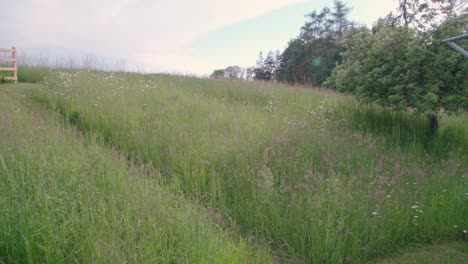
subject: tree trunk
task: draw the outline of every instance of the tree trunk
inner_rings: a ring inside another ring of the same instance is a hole
[[[409,21],[408,6],[408,0],[400,0],[399,3],[399,8],[401,12],[401,16],[403,17],[405,27],[407,27],[409,25]]]
[[[437,132],[438,128],[438,120],[437,115],[429,115],[429,122],[430,130],[431,134],[435,134]]]

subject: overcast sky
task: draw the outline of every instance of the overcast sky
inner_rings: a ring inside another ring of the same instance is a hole
[[[259,52],[278,49],[282,51],[289,40],[299,34],[299,29],[304,23],[304,14],[332,5],[332,0],[321,1],[283,0],[241,0],[231,1],[209,0],[44,0],[8,0],[0,5],[0,47],[16,46],[21,54],[27,54],[29,58],[53,56],[81,58],[93,56],[109,63],[125,64],[127,69],[149,72],[172,72],[177,73],[208,74],[217,68],[224,68],[230,65],[249,66],[254,65]],[[348,4],[352,9],[350,16],[353,20],[370,25],[373,21],[395,9],[397,5],[396,0],[348,0]]]

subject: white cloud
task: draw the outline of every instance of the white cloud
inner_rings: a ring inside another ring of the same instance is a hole
[[[182,48],[196,37],[205,34],[218,28],[266,13],[293,3],[302,2],[301,0],[238,0],[234,1],[202,0],[195,1],[187,0],[161,0],[157,1],[145,0],[82,0],[78,1],[64,0],[17,0],[4,2],[0,11],[0,19],[2,23],[0,30],[0,36],[7,36],[0,41],[0,46],[10,46],[14,45],[25,50],[43,49],[50,50],[57,49],[85,53],[93,53],[98,56],[127,58],[128,62],[145,66],[154,71],[167,70],[189,71],[196,72],[194,62],[187,62]]]
[[[211,0],[6,0],[0,7],[0,47],[15,46],[29,54],[41,54],[45,55],[53,53],[60,57],[68,56],[73,57],[93,54],[100,58],[124,59],[131,68],[145,69],[147,71],[161,71],[204,74],[216,67],[228,66],[220,64],[221,57],[216,54],[212,56],[220,57],[218,61],[197,57],[187,48],[188,44],[198,37],[202,36],[228,25],[264,14],[305,0],[237,0],[233,1]],[[396,6],[396,0],[349,0],[349,6],[354,6],[351,18],[367,24],[371,23],[379,16],[384,15]],[[242,54],[223,54],[228,61],[248,60],[245,50]],[[327,0],[323,4],[331,5],[332,0]],[[255,49],[255,54],[259,51],[257,47],[247,47]],[[250,61],[255,62],[255,56]],[[266,35],[260,36],[265,39]]]

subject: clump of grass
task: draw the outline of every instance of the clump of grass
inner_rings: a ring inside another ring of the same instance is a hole
[[[46,67],[42,66],[18,66],[18,81],[22,83],[38,83],[42,82],[45,76],[46,76],[50,69]]]
[[[447,154],[441,156],[427,150],[422,144],[425,133],[418,130],[424,122],[410,115],[389,114],[385,112],[362,113],[349,111],[357,107],[354,100],[331,92],[290,88],[279,85],[217,81],[162,75],[153,76],[80,71],[54,72],[44,82],[45,88],[27,91],[30,97],[51,107],[66,117],[78,113],[78,126],[87,133],[97,133],[103,142],[118,149],[136,164],[148,164],[160,177],[159,182],[195,201],[200,201],[208,208],[213,208],[225,218],[234,220],[243,231],[273,246],[281,259],[299,262],[314,263],[364,262],[410,244],[437,241],[441,239],[460,239],[462,231],[468,224],[464,216],[468,213],[466,206],[466,159],[460,153],[466,152],[466,145],[436,150]],[[462,121],[455,119],[441,123],[442,132],[450,126],[458,126],[456,143],[462,138]],[[405,120],[413,126],[409,129],[389,126],[387,119],[394,125]]]
[[[468,130],[466,113],[462,113],[455,116],[445,116],[441,117],[442,125],[435,134],[431,131],[428,120],[422,116],[412,113],[400,111],[394,111],[379,106],[369,105],[344,104],[342,111],[347,113],[346,115],[350,125],[356,130],[385,138],[390,147],[397,148],[408,148],[428,152],[433,155],[437,155],[446,158],[451,151],[456,150],[468,149],[468,139],[466,131]]]
[[[416,246],[402,252],[397,255],[393,255],[385,259],[374,262],[380,264],[398,264],[402,263],[406,264],[429,263],[444,263],[451,264],[464,263],[468,261],[468,244],[461,242],[453,242],[449,243],[442,243],[439,245],[422,245]]]
[[[150,263],[272,263],[268,250],[260,248],[252,249],[249,241],[243,239],[236,234],[228,235],[218,228],[219,219],[205,212],[203,208],[179,195],[159,186],[157,172],[128,163],[119,152],[101,147],[93,133],[83,135],[61,122],[56,114],[33,106],[14,91],[0,91],[0,199],[0,262],[30,262],[49,263],[64,262],[109,263],[123,262]]]

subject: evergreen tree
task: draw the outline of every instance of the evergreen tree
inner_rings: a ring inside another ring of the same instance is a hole
[[[277,62],[276,61],[275,54],[271,51],[270,50],[265,59],[263,59],[263,54],[264,53],[260,52],[256,67],[254,71],[255,73],[255,78],[259,80],[263,80],[268,81],[272,80],[276,71],[276,66]]]
[[[337,62],[341,60],[340,52],[343,51],[342,38],[352,24],[347,18],[350,10],[342,0],[335,0],[333,10],[327,7],[323,8],[320,12],[314,11],[306,15],[306,22],[302,28],[300,36],[296,39],[291,40],[279,60],[279,66],[277,70],[277,79],[282,82],[307,84],[316,85],[321,85],[330,75]]]
[[[268,81],[273,79],[275,71],[276,71],[276,63],[275,54],[271,51],[270,50],[265,59],[264,64],[264,70],[263,68],[264,76],[264,80],[266,80]]]
[[[258,58],[256,62],[256,66],[254,70],[254,78],[258,80],[265,80],[264,65],[265,65],[264,63],[263,52],[260,52]]]
[[[336,35],[336,38],[342,38],[343,35],[348,28],[350,23],[347,18],[348,15],[351,9],[347,7],[343,1],[339,0],[335,0],[334,3],[334,10],[332,13],[334,27],[334,31]]]

